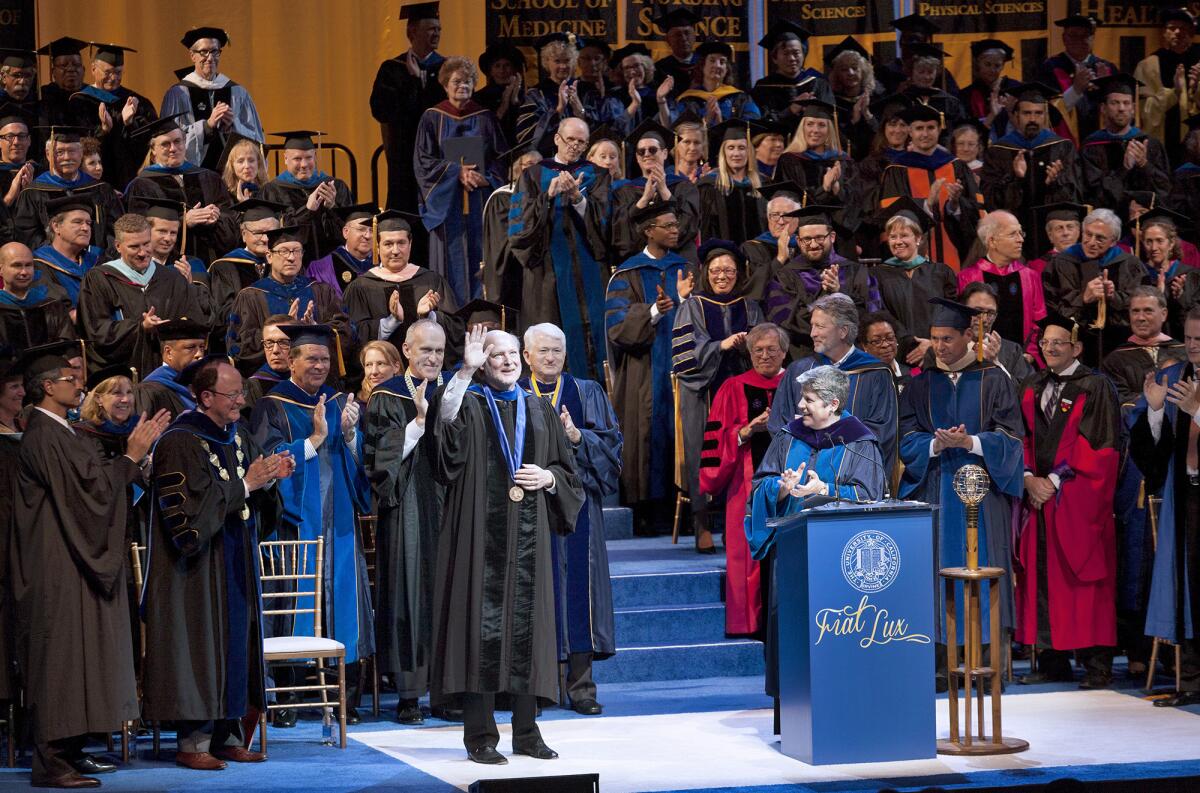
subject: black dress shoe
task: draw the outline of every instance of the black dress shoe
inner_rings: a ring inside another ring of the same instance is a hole
[[[1200,691],[1178,691],[1170,697],[1154,701],[1154,707],[1179,707],[1200,704]]]
[[[576,712],[582,715],[598,715],[602,713],[602,706],[594,699],[586,699],[572,704],[572,709]]]
[[[423,714],[416,699],[401,699],[397,705],[396,718],[399,723],[409,725],[421,724],[425,721]]]
[[[93,788],[102,786],[100,780],[90,777],[80,775],[73,772],[50,780],[38,781],[31,781],[31,786],[39,788],[75,789],[82,788]]]
[[[508,760],[493,747],[487,746],[474,749],[468,749],[468,756],[470,760],[480,764],[499,765],[507,764]]]
[[[513,750],[514,754],[524,755],[532,757],[536,759],[547,760],[558,758],[558,753],[551,749],[540,738],[535,741],[525,745],[519,745],[514,743]]]
[[[346,725],[358,725],[362,719],[356,709],[348,706],[346,714]]]
[[[450,722],[463,722],[463,709],[459,708],[439,707],[431,709],[431,717]]]
[[[276,728],[295,728],[297,721],[297,711],[293,708],[286,708],[273,711],[272,726]]]
[[[1074,676],[1070,672],[1062,673],[1055,673],[1040,671],[1036,671],[1020,677],[1019,682],[1024,685],[1030,685],[1055,682],[1074,682]]]
[[[948,678],[944,675],[937,675],[935,678],[935,693],[946,693],[948,690]]]
[[[1084,680],[1079,683],[1079,688],[1083,690],[1101,690],[1108,689],[1111,684],[1111,678],[1099,675],[1087,675]]]
[[[87,754],[71,763],[77,773],[94,775],[112,773],[116,771],[117,767],[114,763],[109,762],[100,757]]]

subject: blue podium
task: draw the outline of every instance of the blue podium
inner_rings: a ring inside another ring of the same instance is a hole
[[[833,502],[776,519],[776,571],[774,581],[778,606],[780,706],[782,753],[813,765],[935,758],[936,754],[935,674],[934,506],[915,502],[886,501],[872,504]]]

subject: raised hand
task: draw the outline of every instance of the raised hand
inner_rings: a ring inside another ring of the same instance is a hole
[[[1171,279],[1170,286],[1170,293],[1172,297],[1179,298],[1182,294],[1186,281],[1186,275],[1178,275]]]
[[[326,399],[325,394],[321,394],[318,403],[314,408],[313,413],[313,430],[308,439],[312,444],[314,448],[318,448],[328,435],[328,423],[325,409]]]
[[[483,342],[486,335],[486,331],[483,325],[476,325],[471,328],[466,337],[464,346],[462,370],[466,370],[468,376],[476,371],[485,364],[493,346],[484,347]]]
[[[357,426],[360,415],[360,409],[357,401],[352,398],[348,397],[344,408],[341,415],[341,429],[343,435],[350,435]]]
[[[427,316],[436,309],[440,301],[440,295],[430,288],[422,297],[418,303],[417,310],[418,316],[423,318]]]
[[[660,84],[656,92],[656,97],[661,108],[663,102],[673,89],[674,85],[674,80],[672,76],[667,76]]]
[[[1022,149],[1017,151],[1012,162],[1013,173],[1019,179],[1024,179],[1028,172],[1028,152]]]
[[[305,312],[299,321],[304,324],[315,324],[316,321],[314,316],[315,304],[314,300],[307,301]]]
[[[145,458],[154,444],[170,422],[170,413],[165,410],[161,410],[151,418],[147,419],[147,414],[143,412],[140,416],[137,424],[129,436],[126,446],[126,455],[136,463]]]
[[[1151,410],[1163,410],[1168,392],[1167,379],[1165,375],[1159,380],[1157,371],[1147,372],[1143,382],[1143,396]]]
[[[1200,409],[1200,386],[1193,377],[1186,380],[1180,380],[1169,387],[1166,397],[1166,401],[1177,406],[1176,408],[1194,417]]]
[[[685,273],[682,269],[677,272],[676,279],[676,285],[678,297],[681,302],[687,299],[694,290],[695,279],[695,275],[690,272]]]
[[[121,111],[122,122],[127,126],[131,123],[139,105],[138,97],[130,96],[127,100]]]
[[[424,427],[425,420],[428,409],[428,402],[425,383],[423,381],[417,384],[412,395],[414,406],[416,408],[417,414],[414,420],[419,427]]]
[[[776,261],[782,264],[786,264],[789,260],[791,256],[790,243],[790,235],[785,231],[777,237],[777,242]]]
[[[390,294],[388,301],[388,310],[390,315],[396,320],[400,322],[404,322],[404,314],[398,291],[395,291]]]
[[[656,286],[657,294],[655,304],[660,315],[665,314],[670,311],[676,306],[670,296],[666,294],[661,285]]]
[[[1096,73],[1091,69],[1086,67],[1077,69],[1073,77],[1072,86],[1077,94],[1083,94],[1087,92],[1091,83],[1096,79]]]
[[[1046,171],[1045,184],[1049,185],[1057,181],[1063,170],[1064,166],[1062,160],[1054,160],[1048,167]]]
[[[747,332],[743,331],[729,335],[720,342],[720,349],[724,351],[730,350],[736,347],[744,345]]]
[[[627,88],[630,98],[630,102],[626,107],[626,114],[631,117],[635,116],[639,109],[642,102],[639,90],[638,80],[632,78],[628,84]]]
[[[150,306],[147,311],[142,314],[142,319],[141,326],[143,330],[148,331],[168,321],[168,320],[161,318],[156,315],[156,310],[154,306]]]
[[[110,113],[107,107],[103,102],[98,105],[98,114],[100,130],[100,135],[105,135],[112,131],[113,125],[113,121]]]
[[[275,479],[280,478],[280,474],[284,464],[279,455],[271,455],[266,457],[260,456],[254,459],[247,468],[243,480],[248,490],[252,492],[262,488]]]
[[[821,288],[823,292],[833,293],[839,291],[840,287],[840,282],[839,269],[837,264],[832,264],[823,270],[821,274]]]
[[[578,444],[582,437],[582,433],[576,426],[570,413],[567,409],[566,405],[562,405],[559,416],[566,435],[572,444]]]
[[[172,264],[176,270],[184,279],[189,285],[192,281],[192,273],[191,266],[186,257],[187,256],[182,255]]]

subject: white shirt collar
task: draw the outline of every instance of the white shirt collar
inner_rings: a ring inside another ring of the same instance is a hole
[[[70,431],[74,432],[69,422],[65,418],[61,417],[56,414],[41,407],[38,406],[34,408],[52,419]]]
[[[835,362],[834,361],[834,366],[840,368],[843,363],[855,352],[855,346],[851,345],[847,352],[842,358]]]

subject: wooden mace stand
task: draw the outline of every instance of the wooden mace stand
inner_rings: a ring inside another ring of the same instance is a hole
[[[983,493],[969,500],[960,493],[967,510],[967,567],[942,568],[939,573],[946,586],[945,610],[949,719],[949,737],[936,742],[938,754],[980,756],[1021,752],[1029,748],[1029,743],[1022,739],[1002,736],[1001,727],[1001,664],[982,665],[982,585],[987,582],[989,597],[990,642],[993,661],[1002,657],[1000,602],[1000,582],[1007,570],[997,567],[978,567],[978,505]],[[963,581],[965,600],[965,635],[963,664],[959,666],[957,645],[956,584]],[[984,686],[989,681],[991,690],[991,737],[984,734]],[[972,688],[977,700],[977,734],[972,734]],[[963,687],[963,708],[962,731],[960,735],[958,704],[960,679]],[[981,469],[977,474],[986,480],[986,474]]]

